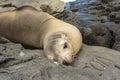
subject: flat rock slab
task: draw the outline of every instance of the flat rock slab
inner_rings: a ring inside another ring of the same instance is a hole
[[[110,49],[104,47],[92,46],[88,46],[83,44],[82,48],[76,57],[74,62],[75,63],[70,66],[65,66],[54,62],[47,59],[44,55],[44,54],[43,50],[38,50],[32,49],[34,50],[24,49],[24,47],[20,44],[16,43],[16,44],[11,42],[7,40],[3,41],[4,40],[2,37],[2,41],[0,38],[0,79],[3,80],[119,80],[120,78],[120,52]]]
[[[86,70],[91,71],[95,74],[99,76],[100,80],[111,80],[113,79],[118,80],[120,79],[119,75],[120,77],[120,61],[119,63],[120,57],[120,52],[107,48],[103,47],[95,46],[91,46],[83,45],[83,47],[79,53],[77,59],[75,61],[74,66],[77,67],[82,68],[82,70]]]

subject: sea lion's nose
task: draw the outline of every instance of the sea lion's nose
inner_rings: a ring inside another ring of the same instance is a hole
[[[64,60],[62,64],[65,65],[67,65],[67,67],[70,63]]]

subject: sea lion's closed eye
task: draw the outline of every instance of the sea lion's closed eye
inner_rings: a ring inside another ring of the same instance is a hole
[[[68,48],[68,44],[65,42],[63,46],[64,49]]]

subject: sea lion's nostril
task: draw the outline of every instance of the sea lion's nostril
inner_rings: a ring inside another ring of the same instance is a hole
[[[64,60],[63,63],[63,65],[69,65],[69,63]]]

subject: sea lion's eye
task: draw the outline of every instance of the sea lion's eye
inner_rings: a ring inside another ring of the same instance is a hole
[[[64,49],[68,47],[67,43],[64,43],[63,47]]]

